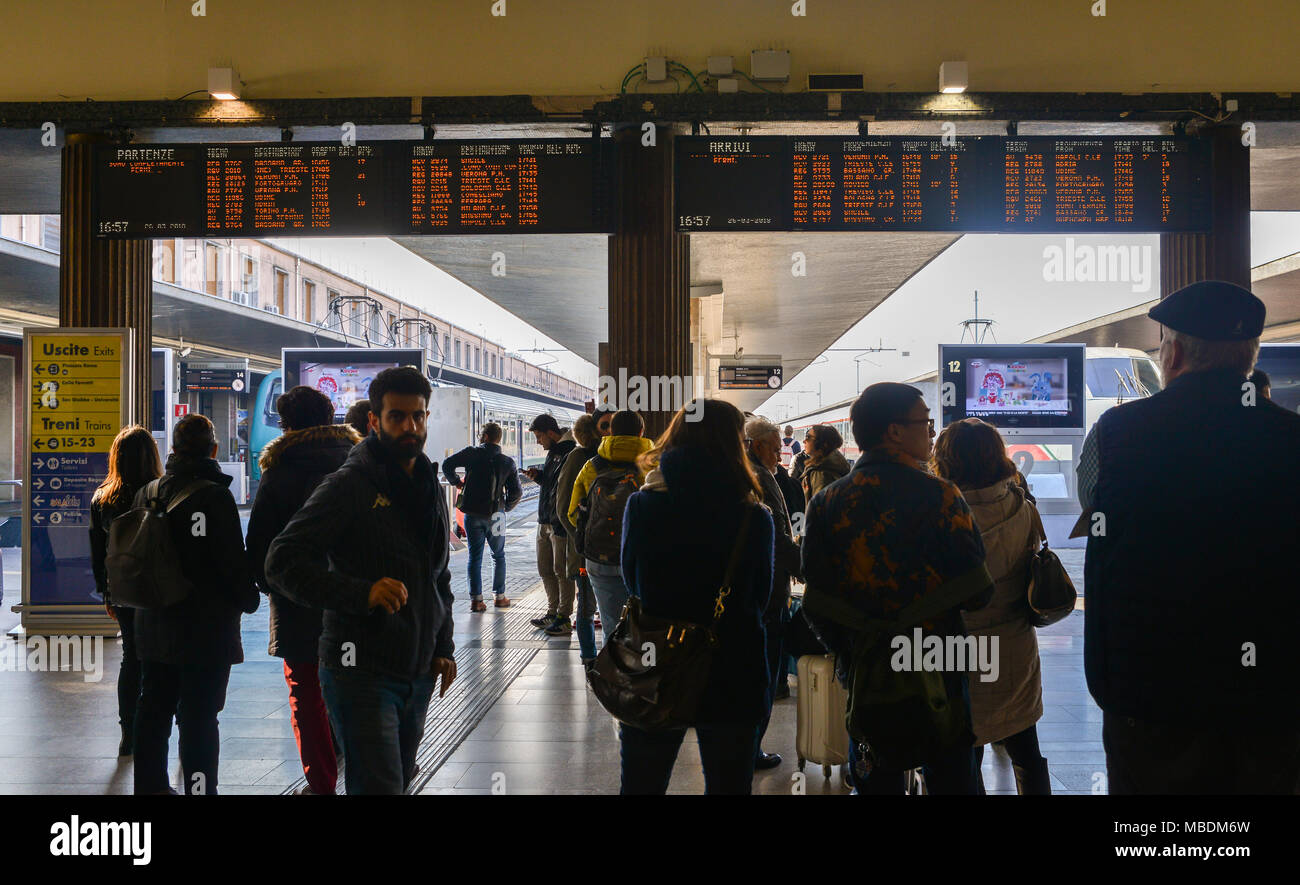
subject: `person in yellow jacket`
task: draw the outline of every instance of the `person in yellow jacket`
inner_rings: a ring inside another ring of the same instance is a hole
[[[644,421],[636,412],[619,411],[611,419],[611,435],[601,440],[596,456],[584,464],[575,482],[568,509],[568,522],[577,526],[579,508],[587,498],[599,470],[611,463],[633,465],[637,484],[629,490],[634,492],[645,479],[644,471],[637,462],[638,457],[653,447],[653,441],[644,438]],[[611,557],[608,550],[599,559],[594,557],[593,551],[587,549],[585,567],[596,597],[604,638],[608,639],[619,620],[628,594],[623,578],[617,549]],[[621,540],[621,514],[619,514],[620,525],[613,528]]]

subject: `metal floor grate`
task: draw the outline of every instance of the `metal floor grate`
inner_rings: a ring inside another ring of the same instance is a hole
[[[457,638],[458,649],[474,650],[474,655],[457,655],[458,677],[445,697],[434,696],[429,709],[425,730],[416,758],[419,772],[407,789],[408,794],[419,793],[435,775],[438,769],[462,742],[542,648],[547,647],[546,637],[528,622],[534,611],[545,610],[545,595],[540,585],[473,637]],[[306,785],[305,777],[285,788],[283,794],[290,794]],[[340,768],[337,792],[342,795],[345,791],[344,772]]]

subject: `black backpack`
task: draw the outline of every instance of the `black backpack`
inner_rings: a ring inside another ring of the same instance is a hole
[[[584,501],[579,505],[576,523],[577,529],[574,540],[579,553],[586,558],[606,564],[618,564],[620,556],[623,518],[628,498],[639,489],[640,481],[636,464],[632,462],[612,462],[598,455],[590,459],[597,471]]]
[[[106,557],[109,594],[114,605],[144,609],[162,609],[176,604],[187,598],[196,588],[182,572],[180,559],[169,525],[168,515],[197,490],[217,484],[207,480],[195,480],[166,501],[158,496],[161,478],[154,480],[138,492],[130,510],[114,518],[110,526]]]

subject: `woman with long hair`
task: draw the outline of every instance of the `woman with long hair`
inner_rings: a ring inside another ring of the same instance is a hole
[[[986,565],[996,587],[990,603],[980,610],[962,612],[968,632],[974,637],[995,637],[999,658],[998,678],[990,682],[972,678],[969,683],[972,725],[975,734],[973,766],[977,776],[985,744],[1002,740],[1012,763],[1018,792],[1025,794],[1050,794],[1050,776],[1038,742],[1036,723],[1043,713],[1040,663],[1034,627],[1030,624],[1027,597],[1029,559],[1043,541],[1035,505],[1020,485],[1018,472],[1006,452],[1006,445],[997,428],[975,417],[948,425],[938,437],[933,454],[934,473],[958,486],[970,507],[985,547]]]
[[[744,415],[733,406],[720,400],[697,400],[677,412],[666,431],[638,461],[647,472],[645,485],[628,499],[623,526],[622,573],[630,594],[639,597],[646,614],[700,624],[711,623],[733,549],[741,550],[722,608],[708,679],[695,721],[706,793],[750,793],[761,724],[771,701],[762,616],[773,586],[774,522],[761,504],[761,488],[747,458],[743,442]],[[622,767],[621,792],[628,794],[665,794],[686,729],[647,731],[624,725],[620,727]]]
[[[817,425],[810,428],[805,438],[807,458],[800,476],[800,482],[805,501],[809,501],[824,488],[849,473],[851,466],[840,450],[843,444],[843,438],[837,430],[829,425]]]
[[[111,444],[107,476],[93,494],[90,515],[90,536],[93,573],[97,590],[104,600],[106,613],[118,623],[122,637],[122,654],[117,686],[121,737],[118,756],[133,756],[135,714],[141,686],[141,665],[136,653],[134,620],[131,609],[113,605],[105,566],[109,526],[114,518],[131,508],[136,492],[163,473],[157,446],[150,432],[140,424],[123,427]]]

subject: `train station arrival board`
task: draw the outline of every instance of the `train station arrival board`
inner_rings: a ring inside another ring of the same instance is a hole
[[[311,236],[516,233],[607,233],[612,215],[608,180],[611,143],[584,139],[395,141],[352,144],[331,143],[153,144],[100,146],[95,153],[92,211],[93,233],[108,238]]]
[[[780,136],[725,137],[691,136],[675,139],[675,226],[678,231],[925,231],[1035,233],[1168,232],[1209,230],[1212,209],[1209,192],[1210,148],[1203,140],[1168,137],[1053,137]]]
[[[32,628],[31,617],[76,607],[89,607],[90,615],[103,616],[102,603],[96,596],[90,558],[89,531],[91,496],[107,474],[111,443],[128,418],[132,330],[122,329],[29,329],[25,331],[26,380],[28,393],[24,543],[24,627]]]

